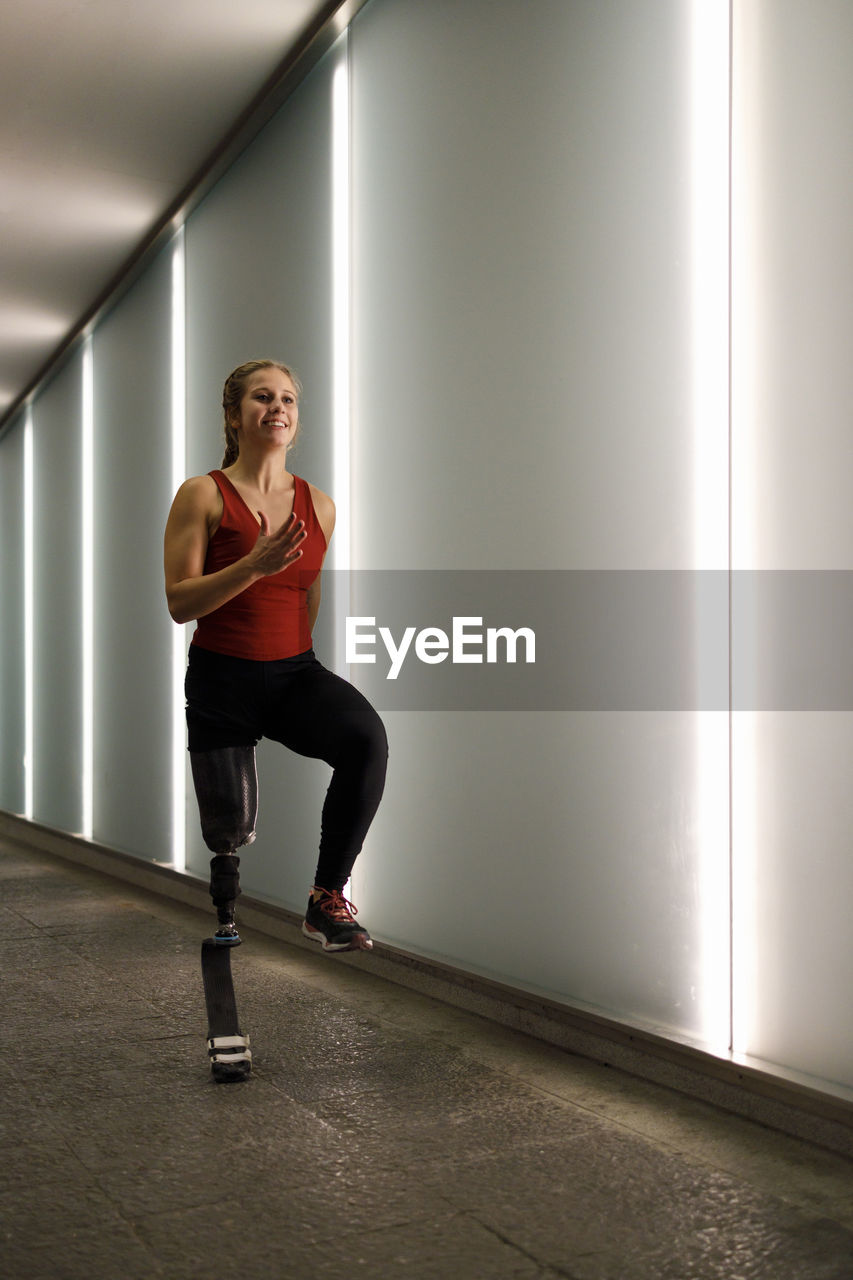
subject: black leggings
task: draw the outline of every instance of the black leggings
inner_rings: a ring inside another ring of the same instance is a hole
[[[189,752],[206,752],[228,747],[255,746],[261,737],[271,738],[303,756],[324,760],[334,770],[323,807],[315,884],[330,890],[343,890],[380,802],[384,787],[388,749],[383,723],[369,702],[353,686],[322,666],[311,651],[285,660],[262,662],[218,654],[192,645],[186,681]]]

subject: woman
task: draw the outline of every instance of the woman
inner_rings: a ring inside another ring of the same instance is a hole
[[[261,737],[270,737],[304,756],[324,759],[334,770],[323,808],[318,862],[303,927],[305,935],[333,951],[371,949],[372,941],[342,893],[383,793],[388,745],[380,718],[359,691],[320,665],[311,648],[311,632],[320,606],[322,565],[334,526],[335,510],[331,498],[286,469],[286,456],[299,431],[299,381],[284,364],[254,360],[237,368],[226,381],[223,396],[226,448],[221,470],[187,480],[176,494],[164,536],[166,591],[170,614],[178,624],[197,619],[186,679],[189,748],[204,840],[213,853],[210,891],[219,917],[218,942],[239,943],[233,904],[240,891],[236,850],[253,840],[258,798],[254,748]]]

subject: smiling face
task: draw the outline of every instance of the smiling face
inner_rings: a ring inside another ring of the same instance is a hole
[[[298,392],[291,377],[273,365],[256,371],[248,378],[239,407],[239,416],[234,423],[242,439],[254,439],[280,443],[287,447],[293,442],[298,426]]]
[[[269,369],[260,369],[248,379],[240,404],[240,430],[260,430],[274,440],[287,435],[288,441],[295,432],[300,414],[297,390],[292,380],[282,370],[269,367]]]
[[[298,401],[302,393],[302,384],[293,370],[275,360],[250,360],[234,369],[225,381],[222,396],[222,405],[225,415],[225,450],[222,467],[233,466],[240,454],[244,411],[247,416],[247,424],[253,431],[259,406],[263,408],[265,417],[271,408],[296,419],[296,430],[292,431],[288,444],[293,444],[298,434]],[[265,442],[283,433],[279,426]],[[295,405],[284,406],[284,397],[294,399]],[[274,404],[276,397],[282,397],[282,403]],[[269,397],[268,402],[263,401],[264,394]]]

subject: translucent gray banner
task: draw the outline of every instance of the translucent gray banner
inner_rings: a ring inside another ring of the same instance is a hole
[[[442,571],[414,570],[327,574],[326,596],[335,598],[335,652],[349,662],[351,678],[380,709],[439,710],[688,711],[717,710],[853,710],[853,572],[531,571]]]

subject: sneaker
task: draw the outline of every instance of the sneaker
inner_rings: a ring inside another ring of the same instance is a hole
[[[317,901],[311,895],[302,928],[303,935],[320,943],[325,951],[370,950],[373,944],[368,932],[353,919],[357,909],[338,891],[319,890],[323,896]]]

